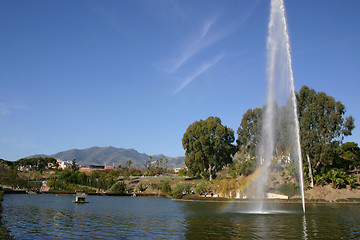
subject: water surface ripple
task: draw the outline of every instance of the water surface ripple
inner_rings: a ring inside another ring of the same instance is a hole
[[[17,195],[5,194],[3,202],[3,222],[11,232],[9,233],[17,239],[245,239],[360,239],[360,204],[307,204],[307,212],[303,215],[301,204],[291,203],[280,204],[268,203],[266,214],[250,212],[252,204],[242,202],[229,203],[183,202],[162,198],[139,197],[87,196],[88,204],[73,204],[74,197],[70,195]]]

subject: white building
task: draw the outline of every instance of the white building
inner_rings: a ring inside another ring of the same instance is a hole
[[[56,159],[59,166],[58,168],[63,170],[66,169],[70,169],[72,166],[72,162],[68,161],[63,161],[59,159]]]

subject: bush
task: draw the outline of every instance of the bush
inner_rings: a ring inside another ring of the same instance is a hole
[[[172,191],[172,196],[176,198],[181,198],[183,194],[184,195],[188,193],[189,193],[190,189],[190,185],[185,183],[183,184],[177,184],[173,190]]]
[[[110,189],[110,192],[113,193],[125,193],[126,189],[126,186],[124,182],[122,181],[118,181],[120,182],[117,182],[113,185],[112,186]]]
[[[171,193],[171,186],[169,181],[166,181],[162,183],[162,185],[161,189],[162,193],[169,194]]]
[[[299,193],[299,187],[294,183],[285,183],[280,185],[278,190],[279,190],[280,193],[288,196],[291,197]]]
[[[210,185],[209,182],[201,181],[203,182],[201,182],[195,186],[194,191],[197,194],[203,194],[203,193],[208,191],[209,185]]]
[[[187,171],[184,169],[180,169],[178,172],[178,176],[186,176],[187,175]]]

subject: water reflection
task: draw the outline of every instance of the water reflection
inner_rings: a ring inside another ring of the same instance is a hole
[[[306,240],[307,240],[307,228],[306,217],[304,213],[303,218],[303,239]]]
[[[88,196],[89,204],[77,205],[72,203],[73,196],[37,195],[5,195],[3,203],[3,221],[16,239],[167,239],[241,239],[245,238],[256,239],[358,239],[360,235],[360,206],[356,204],[345,205],[337,204],[308,204],[306,215],[303,214],[300,204],[269,204],[266,214],[250,212],[250,204],[242,202],[227,203],[183,202],[160,198],[140,198],[122,197]]]

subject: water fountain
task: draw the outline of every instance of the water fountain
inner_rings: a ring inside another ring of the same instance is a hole
[[[261,161],[261,168],[263,168],[263,173],[256,183],[256,198],[260,199],[264,199],[267,185],[270,165],[275,156],[280,156],[279,147],[283,150],[287,148],[287,153],[291,158],[291,160],[297,162],[299,188],[301,189],[302,204],[303,210],[305,213],[304,193],[302,163],[299,130],[293,72],[288,31],[283,0],[271,0],[271,4],[270,19],[268,27],[267,52],[267,67],[268,89],[267,103],[263,115],[263,123],[260,142],[258,149],[258,157]],[[263,200],[260,200],[255,211],[264,212],[263,204]]]

